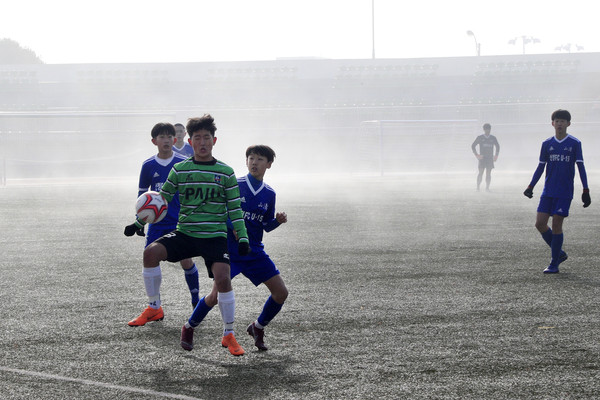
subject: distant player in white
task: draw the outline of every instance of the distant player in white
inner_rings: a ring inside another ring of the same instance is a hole
[[[186,129],[183,124],[179,123],[174,124],[175,132],[175,136],[176,140],[172,148],[174,152],[180,154],[186,158],[192,157],[195,154],[192,147],[185,138],[186,136]]]
[[[583,207],[588,207],[591,203],[586,172],[583,160],[581,141],[567,133],[567,129],[570,125],[571,117],[569,111],[558,109],[551,115],[552,125],[555,130],[555,135],[549,138],[542,143],[538,167],[535,172],[531,181],[523,195],[531,199],[533,195],[533,189],[545,170],[546,174],[544,187],[538,207],[535,226],[551,249],[551,263],[543,272],[547,274],[559,273],[559,264],[567,260],[568,256],[562,248],[564,238],[562,226],[564,220],[569,214],[569,210],[574,192],[574,185],[575,165],[577,165],[583,189],[582,197]],[[552,216],[552,227],[547,226],[550,216]]]
[[[149,190],[160,191],[172,168],[175,164],[185,160],[183,156],[173,151],[173,145],[176,141],[175,128],[170,123],[157,123],[151,131],[152,143],[158,147],[158,153],[143,162],[140,174],[138,196]],[[179,197],[175,196],[168,205],[168,212],[166,217],[158,223],[149,224],[145,247],[147,247],[158,238],[175,230],[178,220],[178,216],[180,208]],[[186,282],[190,291],[192,306],[195,307],[199,299],[199,278],[197,268],[191,257],[180,261],[185,273]],[[127,323],[131,326],[141,326],[149,322],[163,319],[164,314],[159,301],[150,301],[146,310],[139,316]],[[161,275],[160,264],[155,270],[143,269],[144,280],[146,285],[153,285],[155,281],[160,281]],[[135,233],[144,237],[143,228],[138,228],[134,223],[126,227],[124,232],[126,236],[131,236]]]
[[[489,191],[491,180],[491,172],[494,167],[494,162],[497,161],[500,147],[496,137],[490,134],[491,130],[491,126],[488,122],[483,125],[484,134],[478,136],[472,144],[472,151],[478,160],[477,191],[479,191],[484,171],[486,171],[486,191]],[[477,146],[479,146],[479,154],[477,151]],[[495,155],[494,152],[494,146],[495,148]]]

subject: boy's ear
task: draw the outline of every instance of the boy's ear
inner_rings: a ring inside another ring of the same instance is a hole
[[[153,138],[151,140],[154,145],[157,145],[156,140],[157,139]]]
[[[217,140],[217,137],[214,137],[213,140],[213,145],[216,144]]]

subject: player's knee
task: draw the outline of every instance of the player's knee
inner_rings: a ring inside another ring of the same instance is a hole
[[[162,245],[158,245],[153,243],[144,250],[143,255],[143,259],[144,267],[154,267],[158,265],[162,260],[166,259],[166,251]]]
[[[543,233],[548,230],[548,226],[546,222],[538,221],[536,221],[535,226],[537,230],[541,233]]]
[[[274,301],[280,304],[284,303],[288,296],[288,292],[287,287],[283,286],[274,291],[271,295]]]
[[[186,270],[190,269],[193,267],[194,263],[192,259],[183,259],[185,260],[181,260],[180,265],[181,263],[182,268]]]
[[[205,296],[204,300],[207,306],[209,307],[213,307],[218,304],[218,300],[217,293],[213,291],[208,295]]]
[[[214,277],[214,284],[218,292],[227,292],[232,290],[231,280],[230,280],[229,276],[225,275],[219,275],[215,274]]]

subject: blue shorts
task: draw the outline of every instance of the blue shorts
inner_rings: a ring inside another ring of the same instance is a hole
[[[156,240],[164,235],[173,231],[176,229],[176,224],[172,225],[150,224],[148,226],[148,231],[146,234],[146,243],[145,247],[146,247]]]
[[[241,273],[245,276],[256,286],[258,286],[274,276],[280,274],[280,272],[272,261],[265,253],[264,256],[257,259],[246,260],[242,261],[231,261],[230,264],[231,277],[232,279],[236,276]]]
[[[539,203],[537,211],[541,213],[546,213],[552,216],[555,215],[566,217],[568,217],[569,213],[570,206],[572,199],[558,198],[542,196]]]

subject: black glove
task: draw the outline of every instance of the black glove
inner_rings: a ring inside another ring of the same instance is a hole
[[[238,254],[242,256],[248,255],[250,252],[249,242],[238,242]]]
[[[128,236],[133,236],[139,229],[135,223],[126,226],[124,230],[124,235],[130,237]]]
[[[525,196],[531,199],[533,196],[533,188],[530,186],[528,186],[526,190],[523,193]]]
[[[588,207],[591,203],[591,197],[590,199],[589,189],[584,189],[582,195],[581,199],[582,197],[583,206],[584,208]]]
[[[141,226],[143,227],[137,229],[135,233],[136,233],[136,235],[143,237],[145,237],[144,226]]]

